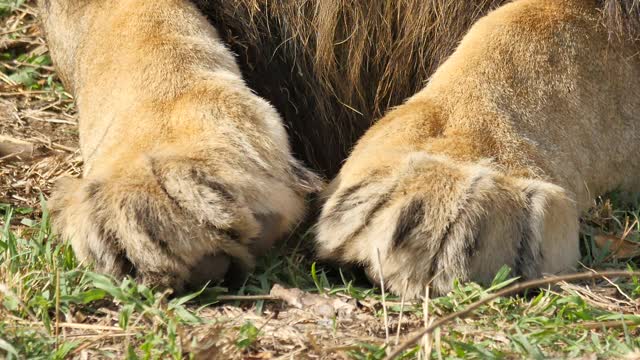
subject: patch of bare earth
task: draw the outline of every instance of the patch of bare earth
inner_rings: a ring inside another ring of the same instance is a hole
[[[72,97],[63,91],[52,87],[48,82],[56,84],[57,80],[51,66],[34,64],[28,61],[47,54],[47,49],[38,27],[34,7],[22,6],[3,19],[0,31],[0,52],[7,54],[21,54],[17,58],[9,57],[0,60],[0,139],[0,203],[21,207],[39,209],[40,193],[47,197],[55,181],[62,176],[79,176],[82,168],[78,148],[77,123]]]
[[[377,314],[382,310],[382,304],[377,302],[360,302],[344,297],[326,297],[311,294],[330,303],[343,300],[345,305],[338,308],[328,305],[324,311],[317,312],[314,307],[298,307],[286,300],[267,297],[269,301],[261,312],[257,312],[254,297],[239,297],[235,305],[212,305],[200,311],[199,316],[206,321],[207,325],[181,326],[178,331],[184,352],[198,359],[297,359],[301,358],[320,359],[349,359],[348,352],[361,349],[361,344],[372,344],[381,345],[385,343],[384,323]],[[132,337],[157,325],[152,319],[141,316],[130,321],[133,325],[124,330],[118,326],[119,314],[115,308],[99,308],[96,314],[84,315],[79,312],[60,325],[60,338],[64,341],[84,340],[84,344],[72,351],[70,358],[102,358],[106,352],[124,355]],[[404,314],[401,327],[402,335],[422,327],[422,320],[413,314]],[[389,323],[391,332],[390,345],[396,344],[397,314]],[[255,337],[246,329],[254,329]]]

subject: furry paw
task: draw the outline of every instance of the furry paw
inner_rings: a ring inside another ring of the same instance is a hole
[[[244,174],[241,169],[185,157],[143,157],[124,169],[116,170],[82,179],[64,179],[57,187],[50,202],[54,223],[54,230],[70,241],[80,260],[93,263],[97,271],[108,273],[118,277],[133,276],[148,284],[172,288],[177,291],[201,286],[210,281],[241,277],[252,268],[255,256],[261,254],[301,216],[304,210],[304,194],[316,188],[316,178],[296,163],[290,163],[290,178],[282,179]],[[279,199],[272,199],[272,191],[281,191]]]
[[[329,193],[317,227],[318,252],[322,258],[338,262],[362,265],[373,280],[378,282],[380,272],[388,289],[398,294],[406,290],[409,297],[419,297],[429,285],[433,294],[443,294],[450,291],[454,279],[490,283],[498,269],[506,264],[521,278],[536,278],[545,273],[554,273],[570,269],[578,261],[578,215],[574,204],[560,187],[541,181],[507,177],[484,165],[457,163],[447,158],[431,156],[421,151],[400,156],[393,161],[356,171],[354,166],[347,167],[329,187]]]

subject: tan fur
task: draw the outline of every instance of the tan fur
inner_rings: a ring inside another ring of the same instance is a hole
[[[304,195],[317,188],[319,181],[291,156],[286,132],[279,116],[269,104],[252,93],[243,82],[233,56],[219,40],[215,31],[187,0],[164,0],[62,1],[50,0],[40,4],[45,9],[43,22],[56,63],[65,82],[75,93],[80,116],[81,149],[85,160],[84,179],[60,183],[51,201],[56,227],[64,237],[70,239],[80,259],[95,262],[99,270],[119,275],[133,272],[148,282],[181,288],[187,283],[203,258],[213,259],[209,276],[197,281],[221,279],[233,261],[243,269],[251,268],[254,255],[259,254],[302,218],[304,211]]]
[[[475,24],[452,56],[438,69],[426,87],[371,128],[359,142],[326,194],[328,198],[318,226],[318,239],[321,257],[364,265],[375,279],[379,273],[376,251],[381,251],[385,284],[398,293],[408,279],[410,296],[418,296],[429,283],[437,294],[449,291],[453,278],[489,283],[498,269],[506,263],[526,279],[571,269],[579,260],[577,214],[589,207],[593,195],[620,187],[638,191],[640,167],[636,154],[640,147],[640,60],[626,43],[608,42],[608,34],[599,24],[599,15],[592,3],[576,0],[519,0],[497,10]]]
[[[319,188],[319,180],[292,157],[284,124],[271,105],[249,90],[230,51],[223,45],[222,36],[236,49],[252,85],[278,104],[308,160],[331,172],[355,139],[378,115],[418,90],[437,67],[427,86],[372,126],[361,139],[324,195],[326,201],[316,229],[320,257],[363,266],[374,280],[381,270],[390,289],[399,293],[407,282],[410,296],[418,296],[429,283],[436,294],[448,291],[454,279],[488,282],[503,264],[525,279],[565,271],[576,264],[578,257],[578,217],[595,195],[618,187],[637,191],[640,101],[640,67],[634,30],[640,28],[635,0],[516,0],[475,21],[505,1],[413,0],[404,2],[292,1],[196,1],[222,32],[221,36],[187,0],[40,0],[44,26],[56,65],[67,86],[75,92],[80,114],[80,137],[85,164],[84,179],[64,181],[50,200],[58,231],[71,240],[78,257],[95,262],[99,270],[117,275],[134,274],[151,283],[177,287],[218,279],[237,268],[250,269],[254,258],[301,218],[306,194]],[[327,161],[317,161],[314,152],[327,154]],[[449,56],[464,33],[462,44]]]

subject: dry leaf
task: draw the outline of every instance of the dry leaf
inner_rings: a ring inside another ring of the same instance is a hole
[[[2,135],[0,135],[0,158],[4,158],[13,157],[20,158],[24,160],[28,160],[39,156],[43,154],[43,150],[40,148],[29,142],[22,140]]]
[[[272,289],[270,294],[284,301],[290,305],[299,309],[309,310],[323,317],[331,317],[339,313],[346,314],[350,314],[356,309],[355,306],[339,298],[332,298],[320,295],[308,293],[296,288],[285,288],[277,284]]]
[[[607,249],[611,252],[610,256],[617,259],[628,259],[640,256],[640,243],[631,241],[611,235],[596,235],[594,238],[596,244],[599,249]]]

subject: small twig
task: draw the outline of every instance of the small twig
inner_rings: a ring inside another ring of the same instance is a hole
[[[376,249],[377,255],[378,269],[380,280],[381,289],[382,295],[382,301],[383,311],[385,330],[385,343],[388,344],[390,336],[389,335],[389,324],[387,308],[386,301],[385,286],[381,260],[379,249]]]
[[[621,239],[626,239],[633,229],[638,223],[638,219],[635,219],[631,226],[629,226],[629,218],[627,217],[625,221],[625,228],[622,235]]]
[[[56,269],[55,286],[55,328],[54,332],[55,334],[55,342],[56,348],[57,350],[59,345],[60,315],[60,273],[59,269]]]
[[[115,326],[95,325],[91,324],[71,323],[59,323],[57,326],[60,328],[74,329],[81,330],[105,331],[120,332],[125,332],[122,328]],[[38,321],[16,321],[23,324],[41,327],[43,326],[43,323]],[[128,330],[141,330],[141,328],[133,327],[128,327],[127,331]]]
[[[431,324],[432,320],[430,318],[429,308],[430,292],[430,287],[429,285],[425,287],[425,297],[423,303],[423,308],[424,326],[427,327]],[[431,343],[430,334],[425,334],[422,339],[423,345],[422,353],[424,359],[428,359],[431,351]]]
[[[628,304],[634,304],[635,301],[630,297],[616,284],[607,277],[603,277],[604,280],[617,289],[619,293],[629,301]],[[588,269],[589,271],[593,273],[597,273],[596,270],[589,268]]]
[[[74,126],[79,124],[76,122],[69,121],[60,119],[51,118],[47,119],[43,118],[39,118],[31,116],[24,116],[27,118],[31,119],[35,121],[53,123],[59,124],[74,125]]]
[[[363,346],[355,344],[357,345],[346,345],[328,348],[329,349],[324,350],[324,352],[328,354],[330,353],[341,352],[354,351],[361,350]]]
[[[22,66],[33,68],[46,70],[47,71],[51,71],[51,72],[55,71],[54,67],[50,66],[40,65],[27,63],[14,60],[13,62],[17,65]]]
[[[79,150],[76,148],[68,147],[52,141],[48,139],[33,136],[32,139],[37,141],[44,145],[49,147],[53,149],[62,150],[67,152],[74,153]]]
[[[605,277],[612,277],[616,276],[625,277],[629,277],[640,276],[640,272],[616,271],[609,271],[600,273],[580,273],[561,276],[556,276],[519,283],[499,291],[473,303],[466,308],[457,312],[448,315],[436,321],[426,328],[418,331],[411,335],[407,340],[397,347],[387,355],[386,360],[391,360],[398,356],[404,351],[419,341],[423,336],[431,333],[436,329],[449,322],[455,319],[464,317],[469,314],[474,310],[500,297],[509,295],[520,292],[526,289],[539,287],[565,281],[569,282],[598,279]]]
[[[587,322],[570,324],[569,327],[578,328],[578,327],[593,330],[604,328],[614,328],[628,326],[640,326],[640,320],[614,320],[610,321],[596,322],[598,321],[591,322]]]
[[[396,347],[399,343],[401,328],[403,318],[403,314],[406,296],[406,293],[408,289],[408,279],[405,279],[404,282],[403,292],[402,293],[400,307],[400,313],[399,315],[397,329],[395,343]]]
[[[19,28],[15,28],[7,31],[0,32],[0,36],[9,34],[21,31],[26,30],[35,26],[37,25],[35,24],[29,24]]]
[[[29,96],[41,94],[52,94],[52,91],[48,90],[25,90],[19,89],[18,92],[0,92],[0,96],[4,97],[13,96]],[[69,93],[63,92],[66,95],[70,95]],[[14,81],[14,86],[17,85]],[[1,73],[0,74],[4,75],[5,74]]]
[[[226,302],[231,301],[257,301],[261,300],[272,301],[277,301],[282,300],[280,297],[271,295],[222,295],[215,298],[218,301]]]
[[[139,335],[139,333],[129,332],[125,333],[121,333],[105,334],[98,334],[88,335],[84,334],[74,335],[67,335],[63,337],[66,339],[83,339],[92,340],[90,339],[99,340],[105,338],[106,338],[129,337]]]

